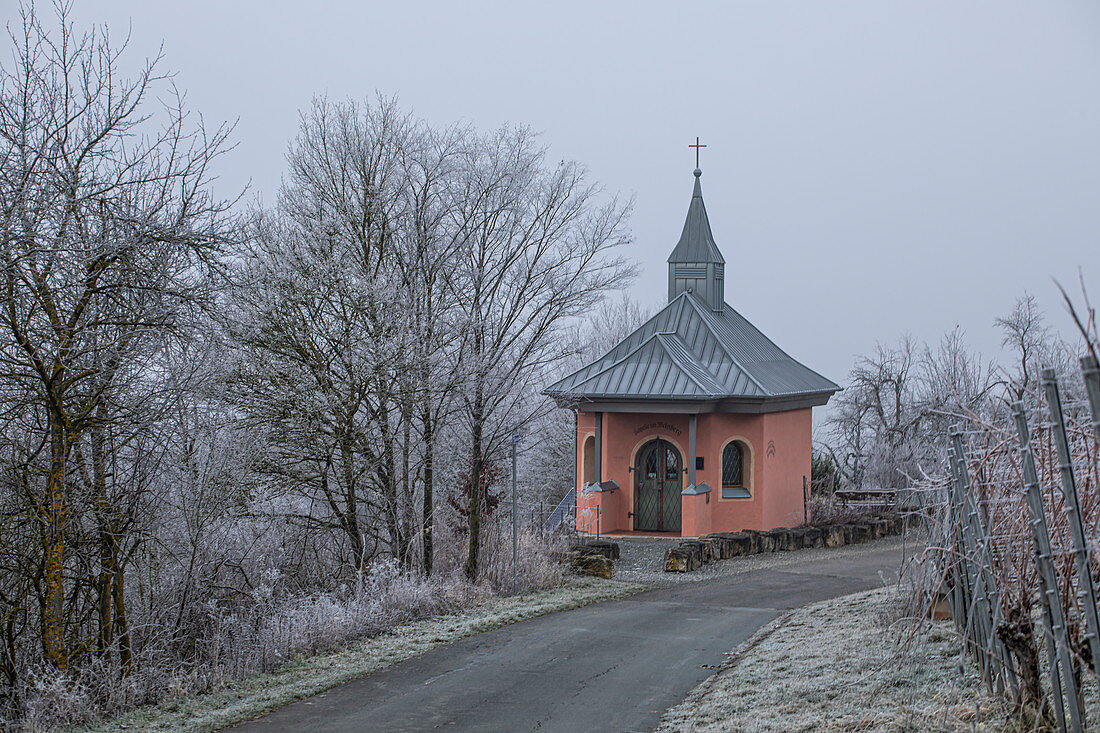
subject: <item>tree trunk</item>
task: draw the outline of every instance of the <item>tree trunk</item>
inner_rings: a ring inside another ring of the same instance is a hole
[[[345,425],[346,434],[340,441],[342,469],[342,480],[344,495],[344,515],[342,523],[349,538],[354,556],[353,565],[357,573],[363,572],[365,562],[365,547],[358,521],[357,484],[354,472],[354,452],[352,443],[350,426]]]
[[[399,550],[401,567],[407,571],[411,569],[413,560],[411,554],[414,519],[414,511],[412,497],[412,484],[410,475],[411,453],[411,418],[412,410],[406,402],[402,410],[402,429],[401,462],[402,470],[400,503],[401,501]]]
[[[476,580],[478,572],[480,536],[481,484],[483,461],[483,416],[481,410],[483,395],[483,387],[480,378],[475,389],[471,453],[471,487],[469,521],[469,540],[468,557],[465,567],[465,575],[471,580]]]
[[[384,503],[383,510],[390,543],[389,550],[395,560],[401,561],[402,542],[400,522],[395,449],[394,451],[395,430],[391,429],[389,409],[384,402],[379,409],[379,430],[382,441],[382,452],[377,473],[379,483],[382,488]]]
[[[3,643],[3,651],[0,655],[0,670],[3,674],[7,692],[5,696],[9,700],[18,703],[17,692],[20,672],[17,662],[17,635],[16,624],[20,614],[18,605],[9,604],[6,598],[4,600],[7,607],[4,618],[3,627],[4,638]]]
[[[423,469],[423,503],[422,534],[423,566],[425,576],[431,576],[433,567],[433,559],[434,499],[433,495],[434,469],[434,438],[433,431],[434,427],[430,405],[423,410],[423,433],[425,454]]]
[[[1018,695],[1015,702],[1017,713],[1032,716],[1040,710],[1042,699],[1042,693],[1038,653],[1030,617],[1026,610],[1014,606],[1009,611],[1006,619],[996,628],[996,634],[1009,652],[1016,658],[1019,683]]]
[[[65,598],[63,574],[67,512],[65,490],[68,447],[68,436],[60,415],[52,409],[49,414],[51,453],[51,465],[46,485],[46,494],[41,516],[44,566],[43,575],[44,589],[41,614],[43,652],[46,661],[61,671],[68,668],[68,652],[64,636],[64,602]]]
[[[100,561],[100,567],[96,582],[98,613],[97,651],[101,657],[107,657],[113,642],[113,632],[112,605],[113,581],[111,569],[114,565],[114,540],[111,535],[110,526],[110,505],[107,489],[106,464],[106,444],[102,423],[91,427],[90,433],[93,486]],[[101,407],[98,414],[103,418],[103,411]]]
[[[128,675],[132,668],[132,646],[124,595],[124,569],[117,563],[113,569],[112,585],[114,606],[115,630],[117,634],[119,645],[119,659],[124,675]],[[115,547],[116,552],[113,556],[117,558],[117,543]]]

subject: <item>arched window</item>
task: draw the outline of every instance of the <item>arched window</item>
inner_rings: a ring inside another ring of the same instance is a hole
[[[581,486],[582,488],[592,483],[594,479],[595,447],[595,441],[594,436],[588,436],[585,440],[583,445],[582,466],[582,477]]]
[[[751,498],[748,482],[750,468],[747,464],[748,452],[747,447],[738,441],[731,441],[724,449],[722,455],[722,498]]]

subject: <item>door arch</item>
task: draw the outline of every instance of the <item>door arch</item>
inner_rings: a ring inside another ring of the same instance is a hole
[[[681,531],[682,458],[676,447],[667,441],[658,438],[645,444],[637,453],[634,470],[634,529],[644,531]]]

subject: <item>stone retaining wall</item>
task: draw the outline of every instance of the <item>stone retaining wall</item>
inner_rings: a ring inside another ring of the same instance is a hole
[[[665,572],[690,572],[708,563],[731,558],[769,552],[786,551],[817,547],[837,547],[850,544],[858,544],[890,535],[900,534],[905,523],[901,516],[891,515],[850,523],[818,527],[778,528],[768,531],[744,530],[740,532],[714,533],[681,542],[679,546],[670,548],[665,556]]]

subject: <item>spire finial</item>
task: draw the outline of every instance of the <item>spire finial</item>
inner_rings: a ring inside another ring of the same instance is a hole
[[[697,177],[701,176],[700,159],[699,157],[700,149],[708,146],[705,144],[700,144],[700,138],[697,136],[695,144],[689,144],[688,148],[694,148],[696,157],[696,168],[693,174]]]

